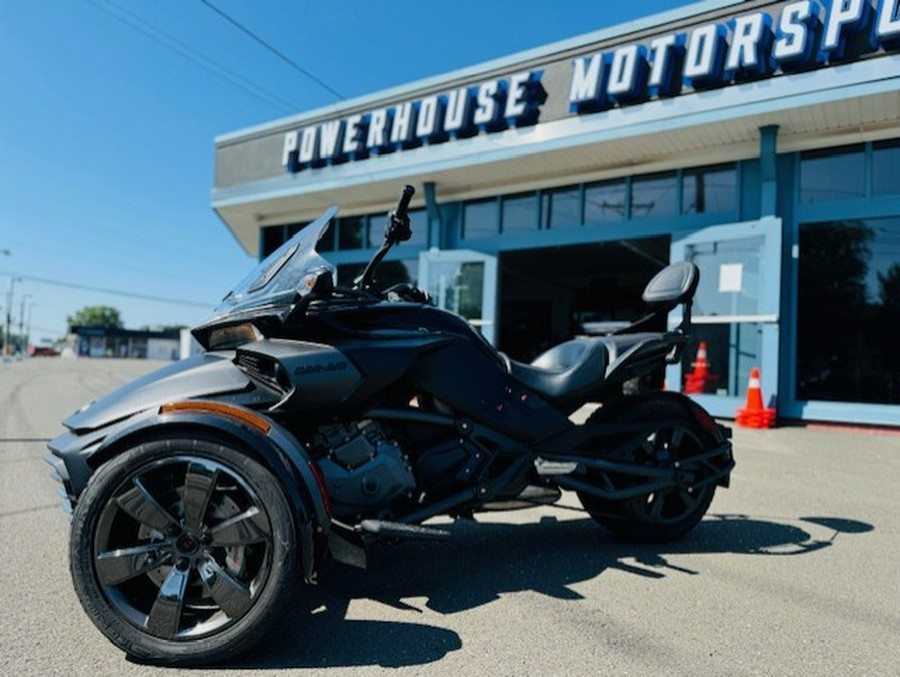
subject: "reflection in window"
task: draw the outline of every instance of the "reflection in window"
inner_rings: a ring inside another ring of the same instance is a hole
[[[362,249],[366,241],[366,230],[367,220],[365,216],[347,216],[338,219],[339,245],[340,250]]]
[[[677,214],[677,176],[673,173],[635,178],[632,181],[631,219],[654,218],[673,216]]]
[[[798,298],[797,374],[796,390],[798,399],[893,404],[900,404],[900,234],[900,217],[891,218],[837,221],[802,225],[800,231]]]
[[[557,229],[581,225],[581,192],[578,186],[544,191],[541,196],[542,204],[542,228]]]
[[[806,203],[839,200],[863,197],[865,193],[864,182],[864,154],[862,144],[838,150],[813,151],[802,153],[800,161],[800,201]]]
[[[873,145],[873,158],[872,191],[873,195],[880,195],[900,193],[900,140],[891,140],[893,141],[878,142]]]
[[[694,324],[684,350],[681,361],[684,392],[695,394],[714,394],[720,396],[739,397],[745,394],[751,368],[759,366],[762,348],[762,324],[749,322],[715,324]],[[707,356],[707,371],[705,378],[689,379],[694,372],[701,341],[705,345]]]
[[[499,232],[499,205],[496,199],[485,200],[465,203],[463,210],[463,238],[472,239],[496,236]]]
[[[617,180],[601,183],[589,184],[585,187],[584,208],[584,222],[588,224],[623,221],[626,217],[626,184],[624,180]]]
[[[735,165],[729,165],[685,170],[682,175],[682,214],[688,214],[736,212],[737,208],[737,174]]]
[[[503,197],[502,202],[502,231],[505,233],[536,230],[538,226],[538,209],[537,194],[533,192],[527,194]]]
[[[760,301],[765,270],[761,255],[764,239],[762,235],[742,238],[686,246],[686,258],[697,265],[701,272],[697,290],[693,300],[693,311],[696,316],[754,315],[759,313]]]

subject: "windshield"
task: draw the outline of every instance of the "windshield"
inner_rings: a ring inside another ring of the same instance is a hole
[[[293,302],[298,292],[302,295],[309,293],[310,288],[306,285],[324,270],[334,275],[336,268],[315,251],[316,244],[327,229],[331,220],[338,211],[337,207],[331,207],[315,221],[303,228],[262,261],[257,268],[226,295],[205,324],[219,320],[229,315],[241,313],[260,307],[286,305]]]

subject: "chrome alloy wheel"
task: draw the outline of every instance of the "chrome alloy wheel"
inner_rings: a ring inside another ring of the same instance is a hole
[[[240,620],[253,606],[270,573],[272,565],[272,524],[258,495],[233,468],[205,457],[182,455],[157,460],[137,468],[112,493],[99,515],[93,541],[93,569],[100,588],[116,614],[138,629],[165,640],[197,639],[219,632]]]

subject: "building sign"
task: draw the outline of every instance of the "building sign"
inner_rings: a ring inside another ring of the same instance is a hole
[[[654,38],[647,43],[623,46],[611,51],[575,58],[569,92],[570,110],[579,113],[589,113],[644,101],[652,98],[678,95],[685,85],[697,90],[719,87],[732,83],[768,77],[780,70],[787,73],[846,61],[881,47],[892,48],[900,44],[900,0],[878,0],[877,8],[867,0],[834,0],[826,7],[812,0],[787,3],[777,17],[765,12],[757,12],[737,17],[725,23],[710,23],[697,26],[688,33],[673,33]]]
[[[661,35],[650,40],[576,58],[572,62],[568,91],[569,110],[579,115],[681,94],[685,87],[700,90],[845,62],[876,50],[900,48],[900,0],[804,0],[785,4],[778,15],[763,11],[738,16],[728,21],[702,24],[684,32]],[[282,164],[289,173],[403,150],[537,123],[546,94],[541,82],[542,70],[532,70],[381,108],[303,127],[284,134]]]
[[[474,86],[466,86],[441,94],[432,95],[416,101],[407,102],[310,126],[286,133],[284,140],[282,164],[288,171],[295,172],[305,168],[361,159],[373,154],[379,155],[422,145],[441,143],[449,139],[472,136],[481,132],[491,133],[511,127],[535,124],[544,95],[540,82],[542,71],[526,71],[503,78],[489,80]]]

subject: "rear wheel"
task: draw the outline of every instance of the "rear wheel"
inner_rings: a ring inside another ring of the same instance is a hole
[[[642,442],[618,459],[659,467],[672,468],[677,463],[680,469],[701,480],[692,486],[679,486],[620,501],[605,500],[584,492],[577,492],[584,509],[599,523],[622,538],[644,542],[665,542],[682,537],[699,522],[707,510],[715,494],[715,483],[702,484],[702,478],[710,469],[701,463],[685,463],[684,459],[708,449],[717,444],[709,432],[702,428],[689,411],[676,401],[653,399],[641,401],[616,414],[599,410],[589,419],[588,424],[619,423],[642,423],[663,422],[661,426],[650,432]]]
[[[74,514],[70,546],[70,566],[76,593],[92,621],[112,642],[138,660],[170,664],[194,664],[228,659],[248,648],[262,636],[289,599],[295,579],[296,546],[290,506],[278,481],[271,472],[237,448],[209,439],[160,439],[136,446],[103,465],[92,478],[80,498]]]

